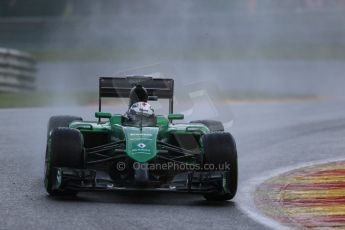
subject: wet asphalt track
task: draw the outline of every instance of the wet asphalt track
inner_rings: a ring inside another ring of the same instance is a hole
[[[80,114],[87,119],[91,118],[96,107],[80,108],[71,108],[61,109],[57,108],[17,109],[10,109],[0,110],[0,147],[0,229],[145,229],[266,229],[266,227],[252,220],[239,209],[239,201],[243,195],[239,193],[234,201],[222,204],[214,203],[207,203],[201,196],[177,194],[150,194],[120,195],[112,193],[81,193],[77,199],[53,199],[46,195],[43,185],[43,171],[46,125],[49,116],[56,114]],[[237,139],[239,156],[240,186],[245,185],[246,181],[262,173],[279,168],[305,162],[345,156],[345,101],[317,101],[312,102],[302,102],[231,105],[234,116],[234,125],[230,130]]]

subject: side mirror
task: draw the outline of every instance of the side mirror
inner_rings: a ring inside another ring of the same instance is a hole
[[[110,119],[112,116],[112,114],[107,112],[96,112],[95,115],[96,118],[106,118]]]
[[[184,119],[184,115],[182,114],[169,114],[168,117],[169,120],[183,120]]]

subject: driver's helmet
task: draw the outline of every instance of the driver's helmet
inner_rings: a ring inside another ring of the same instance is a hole
[[[134,104],[138,102],[147,102],[148,100],[148,93],[146,89],[143,86],[139,85],[135,85],[131,90],[129,96],[129,107],[130,107]]]
[[[146,102],[136,102],[130,107],[127,113],[128,118],[131,120],[135,120],[140,116],[148,118],[154,117],[154,110],[151,105]]]

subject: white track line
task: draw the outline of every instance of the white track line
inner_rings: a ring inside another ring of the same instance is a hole
[[[305,167],[321,164],[329,163],[337,161],[341,161],[345,160],[344,158],[330,158],[332,159],[327,159],[308,162],[280,168],[270,171],[265,172],[256,177],[254,177],[240,184],[238,191],[240,195],[238,199],[239,208],[251,218],[260,223],[272,229],[276,229],[283,230],[292,228],[274,220],[261,213],[255,206],[253,198],[253,194],[258,185],[269,179],[273,177],[289,171],[294,170]]]

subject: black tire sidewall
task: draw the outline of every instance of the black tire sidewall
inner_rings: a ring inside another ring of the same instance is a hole
[[[46,153],[46,161],[50,161],[45,163],[46,164],[45,175],[45,179],[46,189],[49,194],[54,195],[63,195],[63,192],[52,191],[52,187],[56,177],[56,175],[53,175],[55,170],[52,168],[59,167],[80,168],[84,168],[85,160],[82,135],[79,130],[67,128],[60,127],[53,130],[48,141]]]
[[[238,171],[237,152],[235,140],[231,134],[227,132],[217,132],[213,133],[205,134],[201,139],[204,151],[204,164],[213,164],[220,167],[220,164],[230,164],[230,170],[225,173],[227,183],[225,185],[227,191],[223,191],[218,193],[209,194],[205,194],[205,199],[219,201],[232,199],[235,195],[237,191],[238,175]]]
[[[84,160],[83,151],[84,153],[83,144],[83,140],[82,135],[80,131],[76,129],[64,128],[56,128],[52,131],[51,138],[51,160],[55,167],[83,168],[84,164]]]

